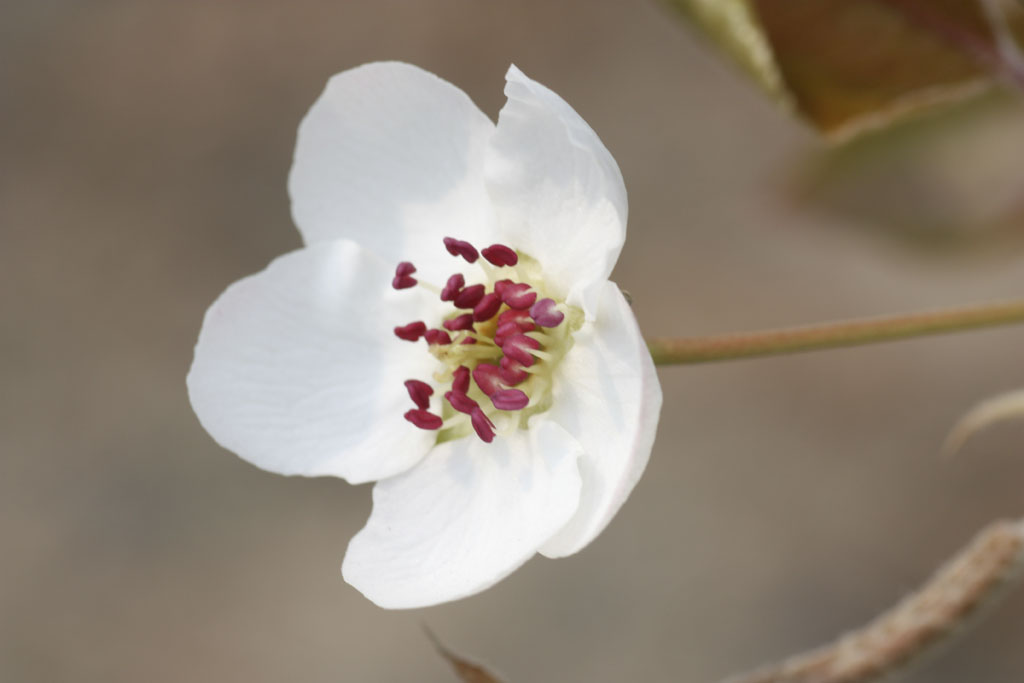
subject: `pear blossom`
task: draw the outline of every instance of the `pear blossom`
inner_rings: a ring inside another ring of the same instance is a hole
[[[376,604],[389,608],[422,607],[468,596],[495,584],[537,553],[554,558],[577,553],[602,531],[626,499],[648,462],[662,398],[652,361],[629,305],[609,276],[625,239],[627,204],[622,176],[611,155],[585,121],[560,97],[511,66],[506,77],[506,102],[495,125],[461,90],[424,70],[402,63],[371,63],[334,75],[301,124],[289,184],[293,216],[306,246],[275,259],[265,270],[230,285],[206,313],[187,383],[192,405],[204,427],[219,444],[260,468],[287,475],[338,476],[354,484],[374,482],[372,511],[365,527],[351,539],[341,568],[345,579]]]

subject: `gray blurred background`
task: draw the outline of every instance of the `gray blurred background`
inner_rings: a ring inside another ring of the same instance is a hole
[[[647,334],[700,334],[974,302],[1024,294],[1024,106],[996,98],[829,158],[812,132],[774,107],[655,0],[488,1],[484,0],[224,1],[5,0],[0,9],[0,680],[16,682],[341,681],[454,681],[420,630],[427,623],[450,647],[488,662],[514,683],[538,681],[708,681],[825,641],[892,604],[992,518],[1024,514],[1024,426],[1001,426],[978,437],[957,460],[940,459],[937,448],[954,420],[978,399],[1024,385],[1024,329],[1007,329],[774,359],[662,369],[666,408],[649,470],[623,510],[599,540],[571,559],[533,561],[492,590],[453,604],[410,612],[381,611],[342,581],[338,568],[347,542],[370,513],[369,487],[266,475],[221,449],[201,430],[187,403],[184,380],[203,312],[225,286],[301,243],[290,221],[285,185],[297,124],[331,74],[366,61],[397,58],[418,64],[461,86],[493,118],[503,102],[501,78],[510,61],[561,94],[591,123],[617,158],[630,191],[630,237],[614,278],[634,296],[637,314]],[[956,648],[911,677],[919,682],[1024,680],[1024,591]]]

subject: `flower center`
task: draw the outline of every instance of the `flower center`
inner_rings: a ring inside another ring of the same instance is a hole
[[[499,434],[526,427],[530,417],[550,408],[553,372],[572,345],[572,334],[582,325],[583,312],[551,297],[544,286],[543,273],[535,260],[505,245],[496,244],[479,251],[469,243],[446,236],[444,244],[449,253],[483,269],[484,283],[467,285],[462,272],[451,275],[442,289],[414,279],[415,267],[410,261],[398,264],[392,284],[395,289],[404,289],[419,285],[439,295],[453,310],[434,328],[419,320],[393,329],[398,338],[417,343],[422,337],[440,365],[431,379],[445,389],[437,407],[431,412],[431,398],[435,392],[433,385],[416,378],[404,383],[416,408],[405,413],[404,418],[421,429],[438,430],[438,443],[475,433],[488,444]]]

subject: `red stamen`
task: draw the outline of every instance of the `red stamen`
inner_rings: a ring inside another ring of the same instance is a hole
[[[453,303],[457,308],[466,309],[473,309],[480,301],[484,297],[485,287],[481,284],[477,284],[465,288],[454,298]]]
[[[524,368],[524,366],[516,361],[506,356],[502,358],[499,364],[499,376],[507,385],[514,386],[520,384],[528,378],[529,374]]]
[[[479,410],[479,404],[474,400],[468,397],[466,394],[455,391],[449,391],[445,393],[445,397],[455,410],[466,414],[470,414],[475,410]]]
[[[493,289],[499,296],[503,295],[503,291],[507,286],[515,284],[513,280],[509,279],[503,279],[495,282]]]
[[[433,388],[425,382],[419,380],[411,379],[404,382],[410,397],[420,410],[426,410],[429,405],[429,398],[434,392]]]
[[[499,367],[495,365],[486,363],[479,363],[472,373],[473,378],[477,385],[485,395],[490,396],[496,392],[506,388],[501,379]]]
[[[419,321],[415,321],[403,326],[395,327],[394,330],[395,335],[404,340],[416,342],[427,330],[425,322]]]
[[[527,406],[529,402],[529,398],[523,391],[516,389],[505,389],[495,393],[490,397],[494,406],[499,409],[510,411],[519,410]]]
[[[530,315],[541,327],[554,327],[561,323],[565,317],[563,313],[556,310],[556,304],[551,298],[547,298],[537,301],[530,309]]]
[[[533,305],[537,298],[537,293],[527,283],[513,283],[504,287],[501,295],[503,302],[513,309],[517,309],[521,310],[528,309]]]
[[[456,392],[463,394],[468,392],[470,384],[470,370],[465,366],[460,366],[453,372],[453,378],[452,389]]]
[[[499,244],[495,244],[482,250],[482,254],[486,260],[497,266],[515,266],[518,262],[518,256],[514,250],[507,246]]]
[[[539,349],[540,345],[538,341],[522,334],[518,334],[507,339],[502,348],[506,357],[508,357],[520,363],[521,365],[529,367],[534,363],[535,358],[529,351]]]
[[[477,251],[470,243],[450,237],[445,237],[443,241],[448,252],[454,256],[460,256],[470,263],[474,263],[478,259],[479,255]]]
[[[424,336],[429,345],[443,345],[450,344],[452,340],[448,333],[443,330],[437,329],[431,329],[426,331]]]
[[[406,289],[415,286],[418,282],[416,279],[408,276],[400,276],[396,275],[392,281],[392,287],[397,290]]]
[[[507,322],[499,325],[496,329],[493,339],[494,343],[500,347],[504,345],[507,339],[521,333],[522,331],[516,322]]]
[[[469,313],[466,313],[444,321],[442,324],[444,328],[450,331],[469,330],[473,330],[473,314]]]
[[[427,430],[437,430],[442,426],[443,422],[442,418],[425,410],[409,410],[404,414],[404,418],[419,428]]]
[[[397,290],[413,287],[417,284],[417,280],[411,277],[412,273],[416,272],[416,267],[410,262],[404,261],[399,263],[396,268],[395,275],[392,281],[392,287]]]
[[[471,423],[478,436],[487,443],[491,443],[495,437],[494,428],[494,424],[484,413],[478,406],[471,414]]]
[[[501,299],[497,293],[492,292],[482,297],[473,310],[473,320],[479,322],[489,320],[497,314],[502,304]]]
[[[497,410],[516,411],[529,407],[530,399],[526,392],[514,387],[529,379],[528,368],[536,363],[541,342],[525,334],[541,327],[556,327],[566,318],[552,298],[538,299],[539,295],[529,284],[506,278],[496,281],[490,294],[482,283],[466,286],[464,274],[456,273],[449,277],[439,297],[465,312],[452,314],[440,324],[443,328],[428,329],[425,322],[417,321],[393,328],[397,337],[414,342],[423,336],[430,345],[445,345],[453,343],[453,338],[460,344],[477,344],[476,333],[489,336],[503,354],[498,363],[478,362],[475,368],[461,364],[452,373],[451,390],[444,393],[444,398],[455,411],[469,415],[474,431],[484,442],[491,443],[496,436],[495,425],[476,400],[467,396],[473,381]],[[474,264],[481,255],[490,263],[498,267],[516,266],[520,260],[518,254],[508,245],[494,244],[479,252],[468,242],[445,236],[444,245],[449,253]],[[405,419],[422,429],[442,429],[443,418],[428,410],[434,390],[428,383],[411,379],[405,382],[406,389],[417,408],[404,413]],[[403,289],[419,284],[412,275],[418,271],[412,262],[404,261],[396,266],[392,287]],[[478,332],[475,323],[485,323]]]
[[[522,332],[526,332],[533,331],[536,327],[533,321],[530,317],[528,311],[511,309],[505,311],[498,316],[498,325],[500,326],[508,322],[515,322]]]
[[[449,277],[445,286],[441,291],[440,298],[443,301],[453,301],[465,285],[463,274],[457,273]]]

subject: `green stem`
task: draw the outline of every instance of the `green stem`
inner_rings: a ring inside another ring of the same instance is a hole
[[[655,363],[659,365],[692,364],[713,361],[781,354],[858,345],[1011,324],[1024,323],[1024,300],[1019,300],[957,309],[837,322],[755,332],[691,338],[653,338],[647,343]]]

